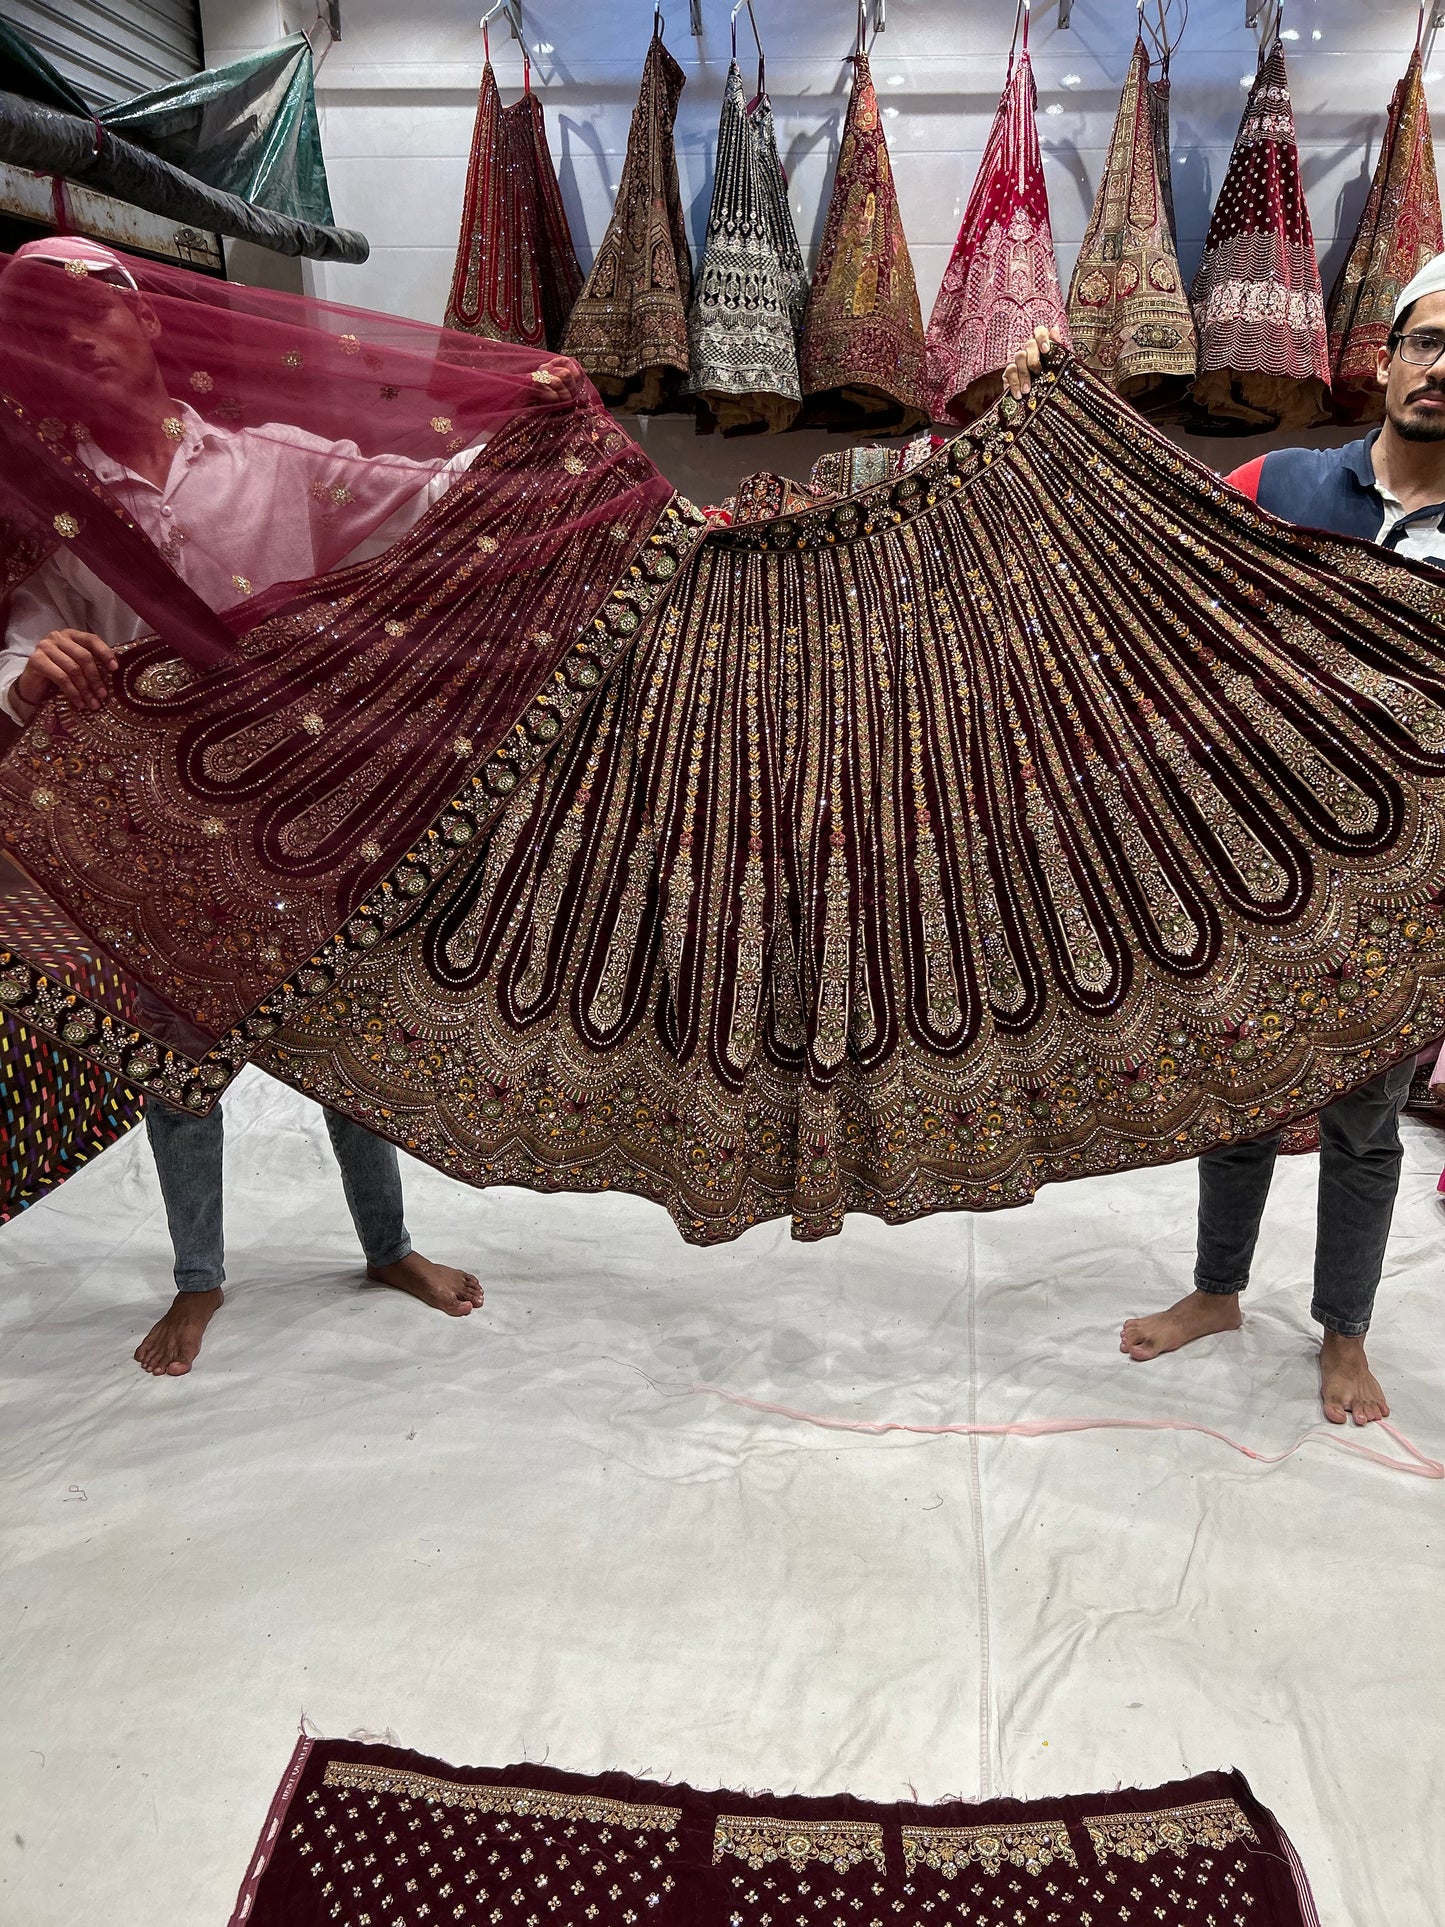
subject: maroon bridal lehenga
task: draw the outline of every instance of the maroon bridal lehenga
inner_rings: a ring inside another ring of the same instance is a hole
[[[503,109],[489,57],[484,65],[467,174],[457,255],[445,319],[448,327],[490,338],[533,346],[560,347],[570,313],[583,285],[547,141],[541,103],[531,89],[530,64],[524,53],[524,92],[511,106]]]
[[[1328,419],[1331,372],[1323,299],[1311,224],[1301,176],[1283,44],[1277,37],[1258,67],[1191,291],[1199,342],[1198,373],[1191,392],[1199,411],[1237,433],[1308,427]]]
[[[102,392],[66,365],[57,316],[142,298],[27,262],[0,267],[6,564],[111,585],[155,632],[123,646],[114,697],[98,711],[47,701],[0,761],[0,829],[12,870],[113,967],[110,997],[36,952],[0,895],[0,1005],[155,1100],[203,1111],[249,1061],[465,1180],[561,1190],[626,1189],[664,1204],[688,1240],[716,1242],[778,1215],[815,1238],[860,1209],[889,1219],[1023,1203],[1047,1182],[1183,1157],[1300,1117],[1445,1031],[1445,584],[1428,566],[1271,520],[1154,432],[1072,357],[1057,356],[1033,390],[932,451],[779,497],[784,512],[714,528],[672,491],[569,367],[528,350],[136,263],[168,394],[200,418],[219,458],[262,461],[299,446],[314,475],[263,544],[252,525],[158,548],[104,479]]]

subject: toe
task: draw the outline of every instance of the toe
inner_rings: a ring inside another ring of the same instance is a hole
[[[1347,1418],[1345,1407],[1337,1401],[1325,1400],[1323,1408],[1325,1417],[1328,1422],[1335,1425],[1345,1425]]]

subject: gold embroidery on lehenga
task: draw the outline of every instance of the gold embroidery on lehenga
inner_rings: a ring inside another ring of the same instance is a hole
[[[1224,1800],[1178,1807],[1157,1813],[1111,1815],[1083,1820],[1101,1864],[1116,1856],[1142,1863],[1165,1851],[1181,1858],[1194,1847],[1219,1852],[1242,1840],[1258,1846],[1258,1837],[1247,1817],[1234,1801]]]
[[[755,1871],[782,1860],[799,1872],[814,1862],[821,1862],[840,1874],[869,1860],[881,1873],[885,1868],[882,1825],[874,1822],[793,1820],[781,1817],[719,1815],[715,1826],[712,1858],[715,1866],[728,1857],[738,1858]]]
[[[517,1786],[472,1783],[367,1763],[331,1760],[327,1764],[322,1783],[326,1787],[390,1794],[431,1804],[490,1812],[563,1820],[579,1820],[622,1829],[675,1833],[681,1810],[661,1805],[628,1803],[595,1796]]]
[[[975,1866],[994,1877],[1005,1865],[1036,1875],[1053,1865],[1056,1859],[1069,1867],[1078,1866],[1066,1826],[1061,1822],[1030,1822],[961,1828],[903,1827],[902,1832],[905,1871],[911,1878],[920,1865],[940,1873],[945,1880],[954,1880]]]

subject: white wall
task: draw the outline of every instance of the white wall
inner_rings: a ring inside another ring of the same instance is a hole
[[[317,86],[336,218],[369,234],[373,254],[364,266],[308,269],[316,293],[439,321],[446,303],[481,59],[480,0],[342,0],[344,38],[326,55]],[[888,0],[886,29],[874,42],[872,60],[926,316],[945,267],[1004,79],[1013,0]],[[1306,184],[1327,291],[1363,203],[1390,94],[1414,44],[1416,0],[1289,0],[1286,25]],[[608,221],[653,12],[643,0],[538,0],[522,9],[534,66],[580,259],[588,265]],[[1067,279],[1096,188],[1136,25],[1133,0],[1075,0],[1071,29],[1058,30],[1051,0],[1036,6],[1033,39],[1041,135],[1061,270]],[[768,53],[768,78],[804,246],[819,238],[846,95],[854,0],[754,0]],[[1245,26],[1245,0],[1195,0],[1174,69],[1175,186],[1186,272],[1198,257],[1255,63],[1256,37]],[[728,0],[702,0],[705,37],[690,36],[686,0],[671,0],[666,41],[689,75],[676,129],[680,170],[695,248],[706,217],[718,109],[728,56]],[[208,61],[216,62],[315,19],[313,0],[201,0]],[[759,465],[759,443],[713,443],[696,450],[710,473]],[[685,425],[657,423],[648,432],[675,446],[674,460],[658,457],[681,486],[700,485],[677,466],[693,464]],[[493,33],[493,61],[506,99],[521,87],[521,55],[503,31]],[[796,473],[808,454],[790,437],[787,465]],[[1435,69],[1445,79],[1445,35]]]

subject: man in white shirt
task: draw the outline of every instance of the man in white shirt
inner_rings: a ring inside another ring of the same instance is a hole
[[[60,238],[26,244],[17,254],[98,283],[98,299],[60,302],[44,312],[45,336],[87,387],[92,438],[77,452],[184,579],[218,609],[274,582],[309,578],[329,566],[379,553],[424,514],[476,452],[475,445],[449,462],[361,461],[354,445],[330,443],[284,423],[231,431],[214,428],[169,394],[151,346],[160,324],[121,257],[90,242]],[[60,549],[18,587],[9,604],[0,670],[0,708],[23,725],[56,690],[84,709],[107,700],[118,646],[147,632],[147,625],[69,549]],[[135,1351],[140,1366],[157,1377],[188,1372],[223,1296],[222,1108],[203,1118],[152,1104],[145,1115],[175,1249],[176,1300]],[[404,1224],[398,1152],[348,1119],[324,1113],[371,1280],[401,1290],[452,1316],[465,1316],[483,1301],[476,1276],[429,1260],[413,1250]],[[327,538],[338,489],[368,537],[346,557],[331,556]],[[33,298],[36,268],[25,270]]]

